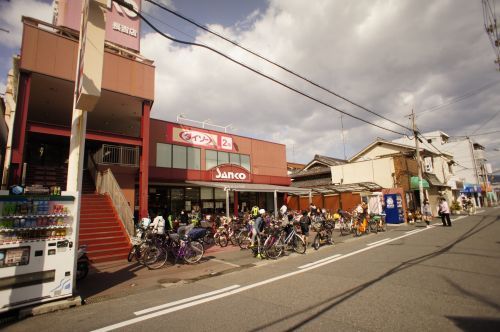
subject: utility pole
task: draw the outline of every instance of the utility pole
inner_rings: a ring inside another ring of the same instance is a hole
[[[419,142],[418,133],[415,120],[415,114],[413,108],[412,111],[411,115],[413,132],[415,140],[416,146],[416,151],[417,167],[418,173],[419,189],[420,211],[421,215],[423,215],[423,199],[424,201],[423,189],[422,170],[421,163],[419,146]]]
[[[346,157],[345,138],[344,133],[343,118],[341,113],[340,117],[341,125],[341,130],[343,146],[344,158],[344,160],[348,159]]]

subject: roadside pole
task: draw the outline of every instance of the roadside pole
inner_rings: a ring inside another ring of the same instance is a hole
[[[73,275],[73,289],[76,284],[76,275],[78,254],[81,198],[86,127],[87,121],[87,112],[94,110],[101,93],[102,71],[104,54],[105,20],[103,9],[107,6],[106,0],[83,0],[82,5],[82,12],[79,45],[75,82],[73,111],[72,116],[68,169],[66,190],[75,196],[75,203],[74,228],[75,238],[74,249],[75,253]]]
[[[422,217],[423,213],[423,201],[424,197],[423,192],[423,185],[422,172],[420,155],[419,142],[418,133],[415,120],[415,114],[413,109],[412,108],[411,119],[412,117],[413,130],[416,146],[417,171],[418,171],[419,190],[420,210],[420,214]]]

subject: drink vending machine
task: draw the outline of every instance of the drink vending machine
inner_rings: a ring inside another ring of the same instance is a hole
[[[75,202],[77,198],[77,193],[62,192],[62,195],[11,195],[6,191],[0,191],[0,312],[29,305],[36,304],[72,296],[74,287],[73,280],[75,258],[77,254],[75,224]]]

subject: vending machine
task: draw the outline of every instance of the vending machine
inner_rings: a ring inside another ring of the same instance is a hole
[[[75,202],[77,198],[77,193],[64,192],[60,195],[13,195],[6,191],[0,191],[0,312],[6,311],[17,308],[72,296],[74,287],[73,280],[75,257],[77,253],[75,233]]]
[[[404,216],[404,212],[402,199],[401,195],[397,194],[385,194],[384,197],[385,206],[386,220],[387,223],[397,224],[398,223],[402,223],[405,221]]]

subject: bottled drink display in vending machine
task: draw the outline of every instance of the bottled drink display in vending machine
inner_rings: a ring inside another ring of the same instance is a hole
[[[73,274],[76,253],[74,208],[76,195],[65,192],[60,195],[9,195],[8,191],[0,191],[0,312],[20,307],[71,296],[73,292]]]

